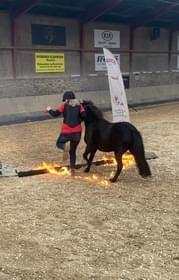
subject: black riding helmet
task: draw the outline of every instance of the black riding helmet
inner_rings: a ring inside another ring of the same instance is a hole
[[[76,98],[74,93],[71,91],[67,91],[63,94],[63,98],[62,101],[65,102],[66,100],[75,99]]]

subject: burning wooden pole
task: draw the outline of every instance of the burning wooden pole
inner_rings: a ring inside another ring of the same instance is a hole
[[[45,168],[38,169],[34,169],[26,171],[21,171],[17,172],[18,177],[22,177],[33,176],[45,174],[50,173],[48,169],[48,168],[43,167]],[[110,159],[106,159],[98,160],[93,162],[92,165],[99,166],[108,164],[112,164],[114,163],[114,159],[112,159],[108,158]],[[62,166],[55,166],[53,167],[54,171],[60,172],[61,171],[65,168],[70,169],[70,165],[64,165]],[[146,153],[146,159],[149,160],[159,158],[154,154],[156,153]],[[77,164],[76,167],[78,169],[82,168],[87,166],[87,163],[83,163],[81,164]]]
[[[34,176],[49,173],[49,170],[47,168],[43,168],[41,169],[34,169],[26,171],[20,171],[18,172],[18,176],[21,177]],[[91,164],[97,166],[108,164],[112,164],[114,161],[111,159],[107,159],[105,160],[101,160],[95,161]],[[58,172],[62,170],[65,168],[70,169],[70,165],[63,165],[61,166],[57,166],[53,167],[54,170]],[[83,164],[78,164],[76,165],[76,169],[80,169],[80,168],[88,166],[87,165],[87,163],[81,163]]]

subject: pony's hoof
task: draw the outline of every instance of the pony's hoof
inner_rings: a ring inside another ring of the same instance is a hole
[[[115,178],[110,178],[109,181],[113,183],[116,182],[117,179]]]
[[[83,172],[88,173],[90,169],[88,167],[83,170],[85,171]]]
[[[150,175],[142,175],[143,180],[144,179],[146,179],[152,176]]]

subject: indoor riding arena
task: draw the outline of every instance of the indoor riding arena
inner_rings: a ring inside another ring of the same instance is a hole
[[[179,280],[179,203],[179,77],[179,3],[175,0],[100,0],[40,0],[1,0],[0,6],[0,133],[0,280],[164,280]],[[62,103],[62,97],[65,91],[73,91],[79,100],[91,100],[103,113],[106,120],[112,122],[113,118],[108,77],[103,48],[109,49],[114,55],[120,67],[123,80],[129,109],[130,121],[141,133],[145,150],[145,156],[150,167],[152,176],[144,178],[140,176],[133,157],[128,151],[123,157],[123,169],[116,182],[112,183],[110,179],[117,168],[113,153],[97,152],[89,173],[84,172],[86,164],[83,157],[86,145],[84,140],[85,124],[82,123],[82,136],[77,151],[77,168],[74,176],[70,176],[69,159],[64,160],[63,153],[55,145],[64,118],[53,118],[45,111],[48,106],[55,108]]]

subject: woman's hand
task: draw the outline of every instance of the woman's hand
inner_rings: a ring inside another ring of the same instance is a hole
[[[52,108],[49,106],[47,106],[46,111],[49,112]]]

